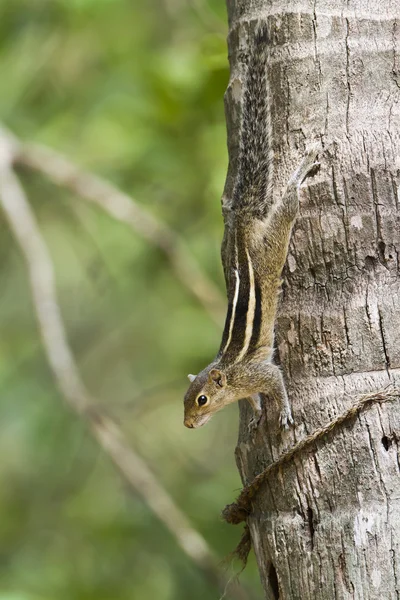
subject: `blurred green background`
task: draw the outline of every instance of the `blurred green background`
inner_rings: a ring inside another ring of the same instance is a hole
[[[0,120],[25,141],[37,141],[62,152],[77,164],[112,181],[180,233],[207,274],[224,293],[219,251],[222,229],[220,201],[227,165],[223,96],[228,80],[226,10],[221,0],[0,0]],[[130,442],[222,560],[236,546],[241,530],[222,523],[219,510],[234,498],[241,484],[232,456],[237,436],[237,406],[224,410],[206,428],[191,432],[183,427],[182,397],[187,385],[186,374],[206,366],[218,348],[221,330],[179,282],[162,253],[97,208],[24,168],[17,170],[55,261],[59,297],[70,342],[89,390],[124,429]],[[33,312],[24,262],[0,211],[0,389],[0,600],[86,600],[219,598],[219,591],[207,582],[144,503],[130,491],[76,416],[69,412],[57,390],[42,349]],[[258,575],[253,558],[240,579],[259,595]]]

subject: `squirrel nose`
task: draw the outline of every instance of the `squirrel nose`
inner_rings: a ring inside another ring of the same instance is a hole
[[[189,420],[184,420],[184,425],[188,428],[192,428],[194,427],[193,422],[192,422]]]

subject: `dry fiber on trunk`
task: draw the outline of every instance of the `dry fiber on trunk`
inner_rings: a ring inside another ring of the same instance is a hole
[[[307,144],[319,139],[324,150],[320,172],[303,189],[299,216],[295,226],[285,272],[281,305],[276,330],[277,359],[281,362],[295,418],[295,430],[283,435],[277,430],[277,407],[271,406],[266,423],[252,436],[248,431],[249,407],[242,401],[240,432],[236,455],[244,485],[298,441],[340,415],[362,396],[399,383],[400,365],[400,229],[399,225],[400,181],[400,0],[316,0],[312,3],[301,0],[228,0],[231,77],[226,96],[230,165],[225,192],[228,197],[235,177],[243,67],[257,22],[266,22],[271,33],[268,72],[271,89],[275,169],[274,192],[278,197]],[[264,482],[253,500],[248,523],[266,597],[271,600],[400,599],[400,414],[398,402],[376,403],[306,452],[297,454]]]

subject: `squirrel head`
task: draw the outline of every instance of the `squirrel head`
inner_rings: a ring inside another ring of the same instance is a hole
[[[211,364],[202,371],[197,376],[189,375],[188,377],[191,383],[184,397],[184,425],[189,428],[197,428],[208,422],[213,414],[237,399],[237,394],[235,390],[228,382],[226,371],[219,368],[214,364]]]

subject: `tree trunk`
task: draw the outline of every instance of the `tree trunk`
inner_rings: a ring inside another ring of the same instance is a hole
[[[400,42],[400,0],[248,0],[227,0],[230,25],[229,46],[231,77],[226,96],[230,160],[225,195],[229,195],[235,175],[243,66],[257,21],[267,22],[270,33],[269,78],[273,100],[272,111],[275,164],[274,194],[279,195],[308,144],[320,139],[324,150],[319,173],[303,185],[300,213],[291,240],[276,331],[276,360],[281,362],[295,419],[295,429],[282,435],[277,428],[277,407],[271,406],[266,423],[250,436],[247,427],[250,412],[246,402],[240,402],[241,424],[236,456],[243,483],[247,483],[297,441],[348,408],[361,394],[382,389],[399,377],[400,359],[400,229],[399,225],[400,183]],[[400,410],[398,402],[373,406],[279,470],[258,492],[248,522],[265,594],[268,599],[294,600],[371,599],[400,599]]]

